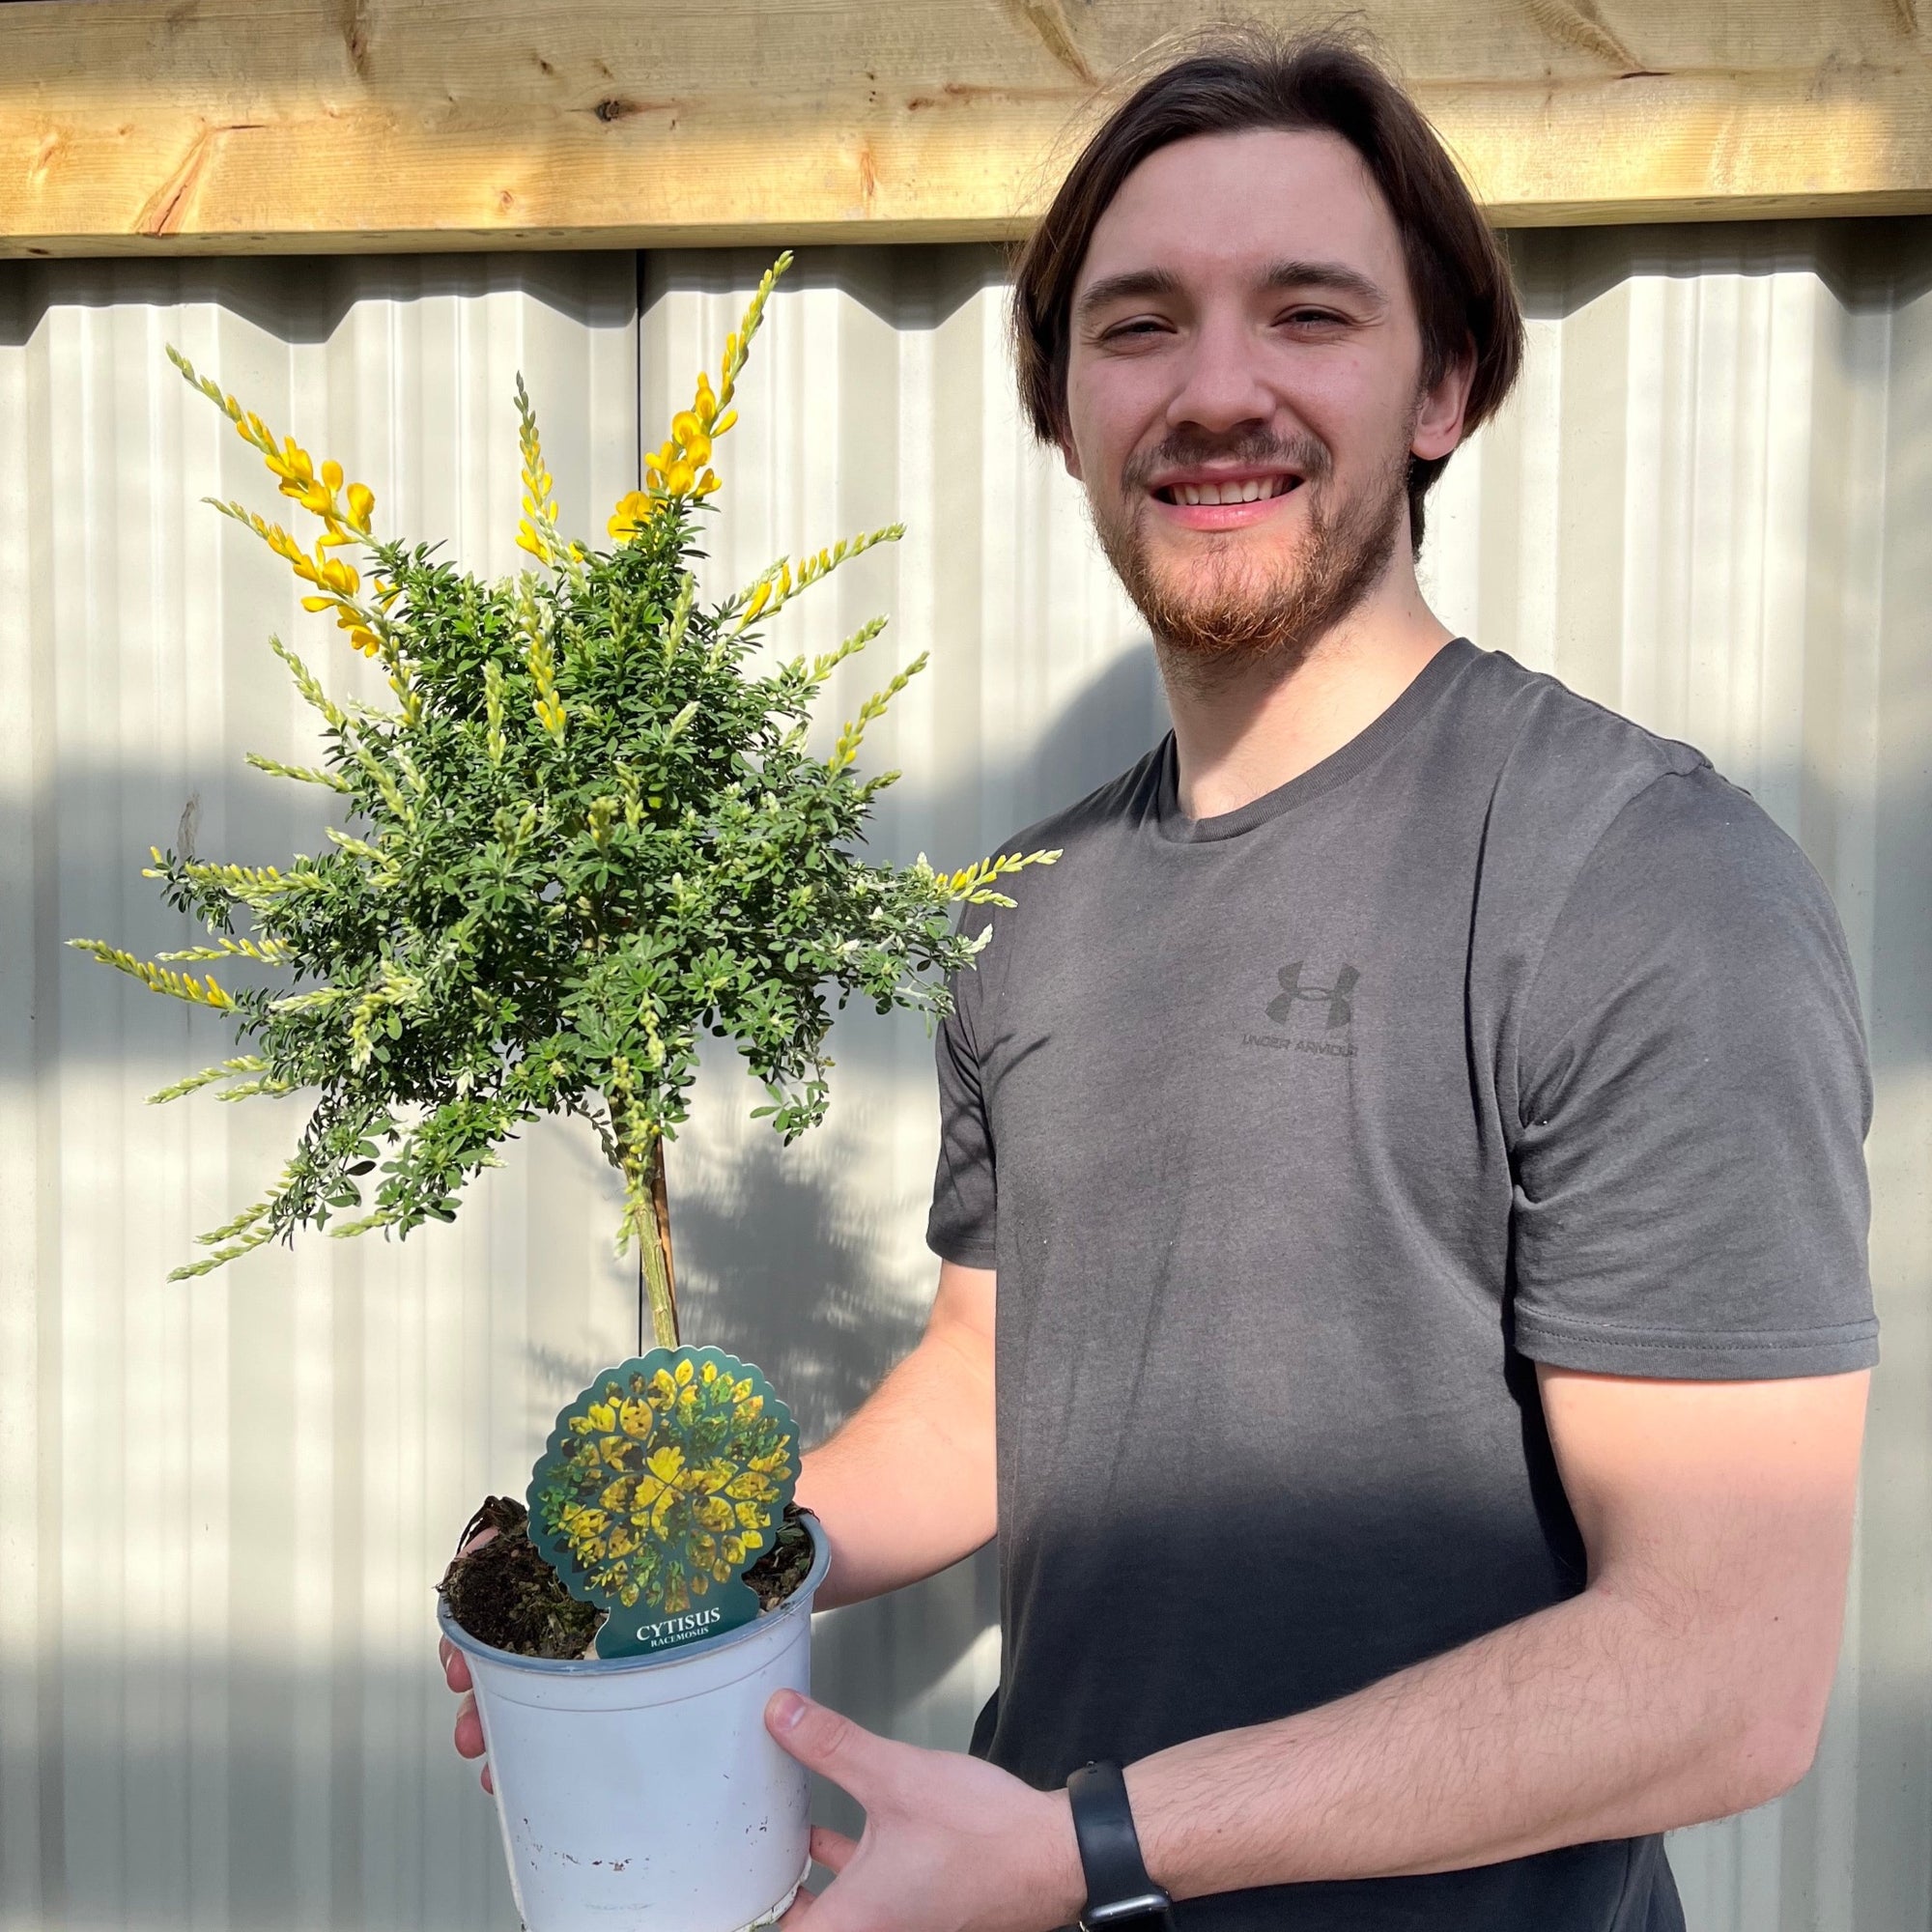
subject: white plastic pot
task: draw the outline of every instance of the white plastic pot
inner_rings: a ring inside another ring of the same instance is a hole
[[[810,1605],[829,1565],[829,1548],[815,1520],[806,1516],[815,1557],[805,1582],[778,1608],[722,1636],[639,1659],[547,1661],[502,1652],[472,1637],[439,1605],[440,1627],[469,1663],[517,1904],[527,1932],[741,1932],[771,1922],[788,1907],[809,1866],[809,1786],[807,1773],[773,1742],[762,1721],[766,1701],[780,1688],[810,1691]]]

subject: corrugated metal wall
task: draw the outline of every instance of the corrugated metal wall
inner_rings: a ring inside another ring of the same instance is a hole
[[[687,255],[568,257],[0,268],[0,688],[10,698],[0,822],[0,1927],[444,1928],[512,1924],[486,1805],[445,1747],[449,1704],[430,1661],[428,1579],[475,1494],[518,1483],[556,1404],[631,1334],[631,1283],[608,1252],[611,1197],[585,1140],[539,1130],[449,1228],[393,1246],[310,1241],[183,1289],[163,1271],[273,1167],[295,1110],[142,1105],[150,1090],[210,1057],[219,1034],[60,948],[70,934],[182,944],[137,867],[194,799],[199,850],[267,860],[321,836],[315,807],[241,766],[242,753],[300,748],[308,724],[264,643],[271,627],[340,670],[344,656],[261,547],[194,498],[271,494],[255,458],[165,364],[164,340],[378,491],[383,528],[449,536],[457,558],[496,574],[517,565],[513,371],[530,381],[567,521],[594,528],[733,322],[762,256]],[[1448,471],[1425,565],[1440,610],[1474,636],[1705,749],[1800,837],[1836,893],[1861,971],[1880,1079],[1875,1257],[1886,1329],[1845,1665],[1818,1770],[1780,1806],[1680,1838],[1672,1850],[1699,1931],[1922,1932],[1932,1915],[1932,1222],[1927,1216],[1932,696],[1932,232],[1922,223],[1520,237],[1534,345],[1520,402]],[[903,517],[906,543],[861,560],[781,620],[782,646],[827,643],[877,610],[894,625],[832,694],[832,726],[898,663],[929,644],[934,662],[867,744],[906,775],[886,807],[881,847],[962,859],[1121,768],[1161,728],[1148,651],[1086,533],[1079,495],[1019,434],[999,328],[1000,260],[980,248],[809,251],[780,292],[726,444],[712,587],[839,534]],[[933,1272],[919,1239],[934,1133],[927,1041],[916,1024],[844,1022],[831,1122],[782,1154],[721,1065],[670,1170],[691,1330],[761,1359],[816,1431],[846,1410],[916,1334]],[[820,1687],[858,1717],[922,1742],[957,1744],[994,1668],[986,1564],[820,1622]]]
[[[11,266],[0,283],[1,688],[9,709],[0,795],[0,1925],[26,1928],[449,1928],[513,1924],[489,1812],[447,1750],[448,1698],[429,1664],[433,1573],[484,1483],[508,1484],[559,1402],[626,1335],[631,1293],[611,1254],[593,1153],[560,1133],[538,1137],[457,1226],[407,1246],[316,1240],[190,1287],[165,1283],[165,1269],[275,1171],[300,1109],[147,1108],[142,1097],[217,1044],[220,1032],[62,949],[67,936],[106,933],[145,950],[186,943],[138,868],[192,814],[197,850],[263,862],[316,845],[324,819],[314,798],[243,768],[242,753],[313,744],[309,717],[266,647],[272,629],[338,676],[362,664],[298,607],[287,568],[199,497],[280,504],[259,459],[164,360],[171,341],[270,420],[374,486],[384,528],[437,534],[492,573],[516,564],[515,371],[544,399],[553,469],[572,504],[613,498],[636,475],[637,325],[632,259]]]

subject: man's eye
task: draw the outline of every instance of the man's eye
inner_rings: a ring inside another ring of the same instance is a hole
[[[1105,331],[1102,339],[1111,341],[1129,336],[1148,335],[1164,331],[1165,326],[1152,318],[1141,318],[1114,326]]]
[[[1296,308],[1286,313],[1280,320],[1300,327],[1342,326],[1348,319],[1335,312],[1313,308]]]

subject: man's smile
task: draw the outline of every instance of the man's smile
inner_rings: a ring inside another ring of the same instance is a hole
[[[1149,494],[1164,519],[1182,528],[1215,531],[1245,527],[1274,516],[1305,480],[1299,472],[1279,468],[1241,467],[1193,469],[1157,474],[1148,485]]]

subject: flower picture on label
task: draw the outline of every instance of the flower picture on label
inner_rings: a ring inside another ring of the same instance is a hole
[[[729,1588],[772,1543],[798,1470],[797,1431],[789,1412],[757,1370],[715,1350],[659,1350],[602,1375],[562,1411],[530,1487],[530,1536],[575,1594],[610,1608],[676,1616]]]

